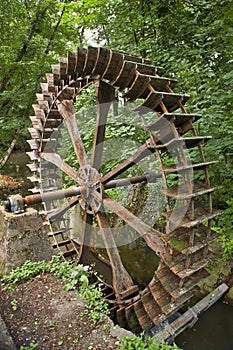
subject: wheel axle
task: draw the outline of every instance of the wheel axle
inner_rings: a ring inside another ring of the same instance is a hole
[[[5,210],[9,212],[20,213],[24,212],[25,208],[25,205],[34,205],[55,200],[60,199],[78,196],[82,195],[82,202],[84,206],[90,203],[90,195],[88,198],[88,189],[90,193],[94,187],[95,191],[95,194],[98,193],[98,200],[100,201],[100,205],[96,205],[95,210],[96,213],[99,210],[102,203],[103,191],[99,192],[97,190],[101,188],[105,189],[109,189],[128,186],[133,184],[142,183],[153,183],[157,181],[162,176],[153,172],[150,172],[145,175],[140,176],[136,176],[129,178],[124,178],[110,181],[102,186],[101,182],[93,183],[90,181],[85,183],[84,177],[80,186],[72,188],[55,191],[47,192],[48,193],[29,195],[23,198],[20,194],[10,196],[4,203]],[[84,202],[86,197],[86,203]],[[96,169],[89,167],[94,170]],[[87,170],[85,167],[85,171]]]

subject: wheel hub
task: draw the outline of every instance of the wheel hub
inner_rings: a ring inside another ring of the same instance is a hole
[[[103,187],[100,181],[100,176],[98,171],[94,168],[93,168],[89,165],[85,165],[80,168],[78,172],[77,181],[78,183],[81,187],[81,193],[80,204],[83,209],[87,212],[91,214],[97,213],[99,211],[102,204],[103,191]]]

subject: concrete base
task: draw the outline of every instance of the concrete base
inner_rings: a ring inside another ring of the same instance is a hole
[[[17,350],[15,345],[12,339],[1,316],[0,317],[0,349],[3,350]]]
[[[28,208],[25,213],[19,214],[15,214],[6,212],[3,207],[0,207],[0,271],[4,274],[8,273],[13,269],[22,265],[27,260],[35,261],[44,260],[49,261],[54,253],[44,228],[42,219],[38,212],[34,209]]]

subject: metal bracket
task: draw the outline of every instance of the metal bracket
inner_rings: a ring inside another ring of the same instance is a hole
[[[24,213],[25,211],[25,205],[24,198],[19,194],[14,194],[16,195],[12,195],[5,201],[4,202],[4,208],[7,212],[11,212],[17,214]]]

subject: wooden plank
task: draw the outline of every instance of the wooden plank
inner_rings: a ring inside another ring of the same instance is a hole
[[[199,315],[204,312],[213,305],[226,293],[229,287],[224,283],[210,293],[195,305],[174,321],[170,324],[165,326],[162,331],[159,332],[154,335],[158,344],[164,341],[171,341],[188,327],[192,326],[198,319]]]
[[[173,117],[175,122],[175,126],[178,127],[182,126],[184,124],[188,121],[196,122],[197,121],[202,117],[200,114],[196,114],[174,113],[165,113],[161,116],[169,120]]]
[[[55,85],[57,86],[60,85],[61,80],[60,75],[60,65],[58,64],[53,64],[52,67],[53,78],[54,84]]]
[[[104,147],[104,140],[107,121],[108,113],[112,103],[115,97],[115,89],[110,85],[100,81],[97,87],[97,94],[96,98],[97,108],[97,113],[95,130],[93,143],[92,150],[92,167],[99,171],[101,166],[103,149]]]
[[[76,119],[76,112],[72,100],[63,100],[62,103],[58,100],[57,103],[59,111],[64,119],[66,123],[70,137],[78,160],[81,167],[82,165],[88,164],[88,160],[87,156],[81,137],[80,133],[77,126]]]
[[[124,221],[137,232],[138,232],[152,250],[158,255],[162,258],[167,258],[168,253],[166,248],[164,244],[166,242],[162,233],[150,227],[137,217],[128,210],[123,206],[110,198],[106,196],[103,200],[104,205]]]
[[[198,136],[196,137],[186,137],[182,139],[185,143],[185,144],[188,149],[193,148],[199,145],[200,144],[207,142],[208,140],[212,139],[212,136]]]
[[[42,124],[45,122],[45,118],[46,119],[44,110],[37,104],[33,104],[32,106],[34,110],[36,117],[41,120]]]
[[[170,316],[182,308],[186,302],[187,302],[192,298],[194,294],[193,290],[191,290],[187,292],[182,294],[175,300],[173,300],[168,304],[162,307],[162,311],[166,316],[166,317]]]
[[[137,71],[142,74],[151,76],[155,76],[157,73],[157,67],[151,65],[140,63],[138,63],[137,66]]]
[[[52,243],[52,247],[55,248],[56,248],[64,246],[72,245],[72,241],[68,238],[68,239],[60,241],[59,241]]]
[[[218,161],[209,161],[211,162],[193,163],[186,165],[184,165],[174,164],[170,166],[166,166],[162,167],[162,169],[166,174],[173,173],[180,173],[192,170],[202,170],[208,167],[218,163]]]
[[[59,57],[60,73],[60,79],[64,81],[64,84],[67,84],[68,82],[68,77],[66,73],[67,72],[68,62],[68,58],[66,57],[61,57],[60,59]]]
[[[67,70],[67,74],[71,76],[73,80],[74,79],[76,78],[75,67],[76,67],[77,55],[76,53],[68,51],[67,54],[67,63],[68,61]]]
[[[121,298],[124,299],[129,297],[129,295],[131,299],[134,296],[132,295],[139,291],[139,287],[136,285],[134,285],[128,289],[123,291],[123,292],[120,293]]]
[[[140,300],[135,303],[134,304],[134,310],[139,322],[142,329],[144,330],[148,330],[153,327],[154,324],[153,323],[146,311],[143,304],[141,300]]]
[[[123,66],[124,61],[123,56],[122,54],[114,52],[111,52],[111,56],[107,66],[104,72],[103,73],[101,78],[105,81],[112,83],[117,77],[121,71]]]
[[[98,48],[100,49],[98,59],[96,63],[95,67],[92,73],[92,76],[95,77],[95,76],[97,77],[102,76],[102,75],[106,69],[109,63],[109,61],[111,57],[111,50],[102,47]]]
[[[98,59],[99,53],[99,48],[97,47],[93,47],[89,46],[87,52],[87,57],[86,62],[83,73],[83,76],[90,76],[95,67],[96,64]]]
[[[55,90],[54,81],[54,74],[50,73],[46,73],[46,78],[48,86],[48,94],[49,92],[53,93],[57,90]],[[52,97],[51,95],[50,99]],[[43,93],[44,95],[44,92]]]
[[[150,292],[150,290],[148,293],[144,294],[141,298],[141,300],[143,304],[144,308],[146,311],[148,315],[155,324],[157,323],[153,320],[157,320],[158,315],[161,313],[161,309],[158,304],[155,300]]]
[[[150,83],[152,87],[153,87],[155,91],[166,91],[166,87],[168,86],[172,89],[174,88],[177,83],[177,80],[163,77],[155,76],[157,77],[151,77],[151,79]]]
[[[130,276],[123,265],[121,258],[114,239],[107,216],[104,212],[99,211],[96,215],[99,227],[101,231],[102,237],[108,256],[112,269],[112,275],[114,291],[118,295],[123,292],[128,290],[134,286],[134,284]]]
[[[174,266],[171,266],[171,270],[182,279],[183,279],[192,275],[206,266],[210,259],[205,259],[203,258],[198,261],[194,263],[187,269],[185,267],[185,263],[184,261],[181,263]]]
[[[129,88],[127,92],[124,95],[123,93],[123,97],[129,99],[130,101],[134,101],[135,99],[140,98],[144,95],[144,94],[147,89],[147,92],[146,97],[150,92],[147,87],[150,81],[150,77],[145,75],[143,75],[137,72],[136,75],[136,77],[132,84]]]
[[[116,79],[116,80],[112,82],[112,84],[115,88],[119,88],[121,90],[125,88],[130,86],[134,80],[136,76],[136,64],[132,62],[126,61],[125,61],[123,65],[123,67]]]
[[[101,180],[102,184],[104,184],[118,176],[131,167],[138,163],[138,162],[151,154],[151,152],[148,148],[147,143],[145,143],[136,150],[136,152],[125,161],[123,162],[115,168],[113,169],[102,177]]]
[[[35,116],[30,116],[30,119],[34,128],[34,129],[38,130],[42,132],[43,131],[43,127],[42,124],[41,119]]]
[[[188,95],[184,95],[172,93],[163,92],[151,91],[151,93],[141,106],[149,108],[157,112],[163,112],[163,111],[158,101],[163,101],[163,102],[169,112],[179,108],[179,102],[183,101],[182,102],[183,104],[187,101],[189,97]],[[141,108],[139,106],[139,108],[137,110]]]
[[[212,187],[208,188],[203,184],[199,183],[194,183],[193,189],[192,193],[189,193],[188,190],[188,186],[186,183],[184,184],[172,187],[170,187],[167,191],[161,190],[161,192],[165,194],[165,195],[174,199],[179,199],[177,200],[185,199],[189,199],[194,198],[201,195],[211,193],[221,188],[221,186]]]
[[[176,225],[176,227],[189,228],[189,229],[196,226],[217,216],[222,214],[222,210],[215,209],[210,213],[208,208],[202,207],[204,206],[198,203],[197,204],[199,205],[195,207],[195,215],[194,219],[190,219],[190,209],[187,207],[183,206],[176,209],[171,212],[163,213],[164,216],[168,219],[172,221],[172,224]],[[183,219],[180,223],[180,218],[183,213],[187,213]]]
[[[26,165],[30,170],[32,172],[36,172],[40,173],[40,168],[39,163],[35,162],[31,163],[26,164]]]
[[[139,114],[145,114],[149,112],[151,112],[151,110],[156,110],[163,98],[163,94],[161,93],[154,92],[152,91],[140,106],[135,109]]]
[[[77,54],[77,60],[76,64],[75,71],[78,76],[82,76],[86,60],[87,53],[87,49],[86,48],[82,48],[78,47]]]

